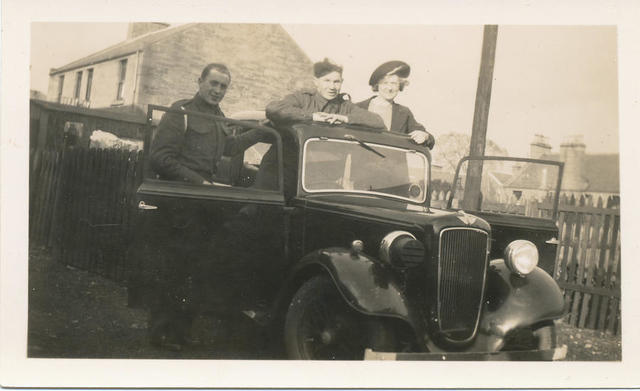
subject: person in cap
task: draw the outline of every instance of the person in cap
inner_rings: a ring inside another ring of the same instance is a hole
[[[435,143],[435,139],[430,133],[426,131],[424,126],[416,121],[410,109],[393,101],[398,94],[409,83],[407,79],[410,73],[410,66],[402,61],[389,61],[376,68],[370,77],[369,84],[372,88],[378,94],[364,101],[357,103],[359,107],[366,109],[377,114],[383,119],[386,129],[390,131],[408,134],[415,143],[425,145],[431,149]]]
[[[384,130],[385,126],[381,118],[376,114],[357,106],[349,100],[348,95],[340,92],[343,81],[342,74],[343,68],[325,58],[323,61],[315,63],[313,67],[315,90],[307,89],[300,90],[285,97],[281,100],[269,103],[266,108],[266,117],[275,123],[287,123],[311,120],[333,124],[351,124],[360,125]]]

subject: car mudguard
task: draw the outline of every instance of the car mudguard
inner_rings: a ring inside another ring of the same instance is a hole
[[[552,277],[540,268],[536,268],[529,274],[523,277],[518,276],[511,272],[501,258],[491,262],[487,279],[486,294],[477,337],[469,350],[474,351],[493,351],[500,348],[506,335],[513,329],[530,326],[546,320],[553,320],[561,317],[567,312],[562,292]]]
[[[343,248],[328,248],[311,253],[303,258],[296,269],[300,272],[312,266],[321,266],[331,277],[340,293],[348,304],[357,311],[364,314],[400,318],[414,325],[414,313],[411,309],[410,304],[403,293],[394,277],[393,272],[378,261],[362,253],[355,253]]]

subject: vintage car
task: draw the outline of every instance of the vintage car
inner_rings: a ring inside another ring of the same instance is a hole
[[[451,197],[436,208],[432,206],[430,150],[414,143],[406,135],[349,126],[308,123],[277,125],[260,121],[211,118],[226,123],[238,133],[254,128],[267,134],[266,140],[221,163],[213,186],[159,180],[147,166],[144,180],[137,192],[138,213],[132,254],[145,264],[181,263],[185,258],[197,259],[197,278],[204,282],[206,303],[199,303],[199,308],[223,314],[241,312],[272,331],[273,338],[280,337],[290,359],[529,360],[557,360],[566,356],[566,346],[556,346],[555,322],[565,314],[564,296],[552,277],[558,231],[555,221],[562,166],[559,162],[510,158],[465,158],[458,168]],[[539,209],[538,217],[527,217],[517,197],[529,185],[552,200],[545,210]],[[500,197],[504,206],[510,198],[512,209],[499,211]],[[151,105],[149,120],[154,112],[171,110]],[[149,151],[151,132],[144,150]]]

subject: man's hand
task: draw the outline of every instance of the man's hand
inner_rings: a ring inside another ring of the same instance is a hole
[[[430,149],[432,149],[435,143],[434,137],[428,132],[420,130],[416,130],[409,133],[409,135],[413,142],[420,145],[423,144]]]
[[[348,123],[348,117],[344,115],[336,114],[330,114],[326,121],[330,123],[331,124],[337,124]]]
[[[323,112],[317,112],[313,114],[313,121],[330,123],[331,124],[337,124],[348,123],[349,121],[347,116],[338,114],[331,114]]]
[[[313,121],[320,122],[325,122],[329,115],[328,113],[320,112],[316,112],[312,114],[312,117]]]

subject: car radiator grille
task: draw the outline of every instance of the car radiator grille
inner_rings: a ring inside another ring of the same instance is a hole
[[[440,235],[440,248],[438,278],[438,314],[440,329],[450,340],[463,341],[473,337],[476,329],[479,317],[484,288],[487,260],[488,235],[485,231],[469,228],[463,229],[455,228],[443,230]]]

